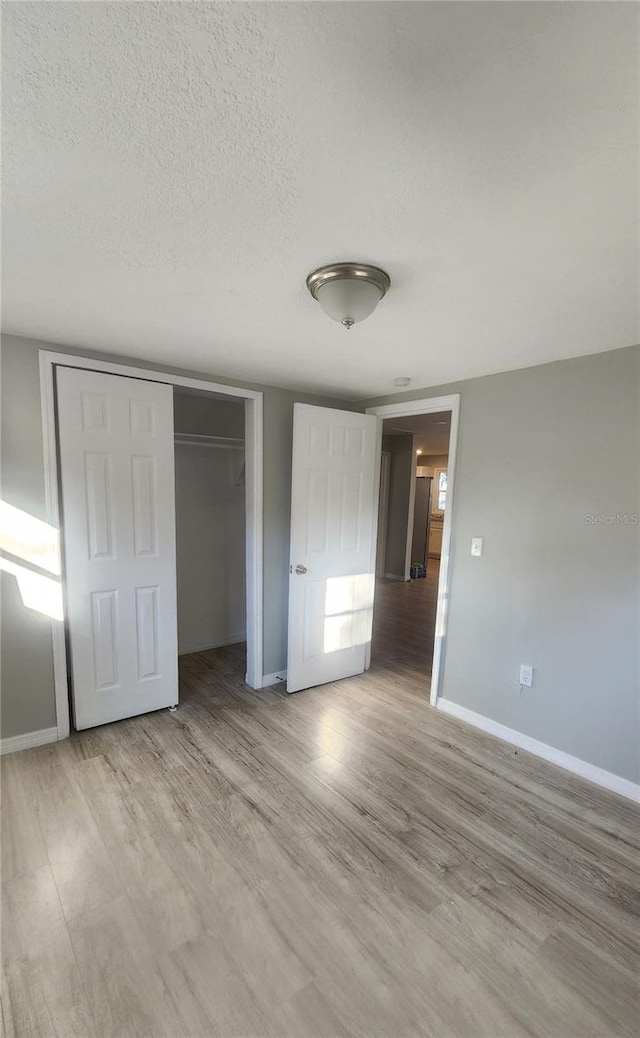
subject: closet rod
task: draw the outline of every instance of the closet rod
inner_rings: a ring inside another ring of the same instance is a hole
[[[174,442],[183,445],[202,446],[212,448],[239,450],[245,450],[245,443],[244,439],[238,438],[198,434],[178,433],[174,434]]]

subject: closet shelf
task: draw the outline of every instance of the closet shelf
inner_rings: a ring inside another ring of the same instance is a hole
[[[206,435],[202,434],[193,434],[176,432],[174,436],[174,443],[182,445],[186,445],[233,450],[245,450],[245,443],[244,439],[231,437]]]

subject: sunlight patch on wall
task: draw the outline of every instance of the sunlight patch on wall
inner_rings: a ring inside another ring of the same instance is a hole
[[[59,532],[51,525],[38,519],[21,509],[15,507],[0,499],[0,549],[24,561],[56,575],[60,575],[61,571],[59,545]]]
[[[41,613],[57,620],[63,620],[64,614],[63,609],[62,590],[60,585],[55,579],[40,574],[0,557],[0,569],[15,576],[23,603],[28,608]]]
[[[59,544],[59,532],[51,525],[0,499],[0,550],[35,567],[59,578],[61,571]],[[15,576],[23,604],[28,608],[61,621],[64,615],[63,608],[62,589],[59,580],[1,556],[0,569]]]

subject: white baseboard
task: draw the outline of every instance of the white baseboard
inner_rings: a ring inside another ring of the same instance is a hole
[[[554,764],[611,791],[636,802],[640,802],[640,785],[634,783],[515,730],[446,699],[437,699],[436,708],[471,725]]]
[[[286,682],[287,670],[285,669],[274,673],[263,675],[261,688],[263,688],[280,683]]]
[[[43,745],[54,742],[58,740],[58,731],[56,726],[51,728],[29,732],[0,740],[0,754],[5,754],[19,751]]]
[[[188,655],[224,647],[229,645],[236,644],[246,641],[246,633],[245,631],[223,636],[219,639],[204,645],[200,645],[189,648],[179,647],[178,656]]]

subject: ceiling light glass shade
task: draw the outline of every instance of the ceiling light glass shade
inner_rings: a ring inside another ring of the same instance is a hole
[[[325,313],[334,320],[341,323],[349,322],[356,323],[365,319],[373,312],[381,298],[381,292],[376,286],[368,282],[343,279],[329,282],[319,288],[317,299]]]
[[[307,283],[309,290],[328,316],[348,328],[370,316],[390,285],[390,280],[387,274],[378,268],[363,264],[345,263],[320,268],[308,276]]]

